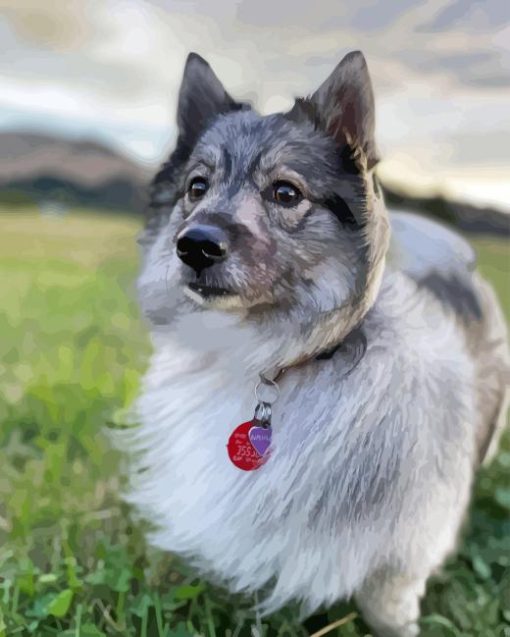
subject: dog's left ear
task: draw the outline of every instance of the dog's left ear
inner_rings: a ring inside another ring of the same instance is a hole
[[[309,98],[296,100],[294,107],[288,115],[292,118],[306,116],[324,130],[341,146],[347,145],[354,150],[360,149],[366,159],[367,169],[372,168],[378,161],[375,145],[375,108],[372,86],[365,58],[360,51],[354,51],[345,56],[319,88]]]

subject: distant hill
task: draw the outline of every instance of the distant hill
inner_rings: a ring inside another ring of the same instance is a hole
[[[87,207],[101,208],[143,214],[147,201],[147,187],[153,173],[122,154],[100,143],[88,140],[72,140],[54,136],[22,132],[0,133],[0,203],[8,203],[14,211],[18,205],[31,202],[40,205],[42,209],[77,205]],[[386,200],[391,207],[413,210],[439,218],[467,232],[484,233],[510,236],[510,215],[491,208],[480,208],[470,204],[452,201],[440,197],[419,198],[405,192],[388,188],[383,184]]]
[[[480,234],[487,234],[510,237],[510,214],[501,211],[490,207],[480,207],[469,203],[446,199],[440,196],[430,197],[417,197],[407,194],[404,190],[398,191],[382,184],[386,203],[393,208],[411,210],[431,216],[450,224],[465,232]]]
[[[151,175],[132,160],[104,145],[90,140],[72,140],[54,136],[22,132],[0,133],[0,201],[16,204],[31,201],[42,204],[53,202],[61,204],[101,207],[130,211],[141,211],[144,205],[146,185]]]

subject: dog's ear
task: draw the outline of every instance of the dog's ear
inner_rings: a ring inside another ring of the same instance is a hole
[[[196,53],[190,53],[186,61],[178,99],[177,120],[180,142],[184,142],[188,148],[192,147],[209,122],[220,114],[240,109],[244,106],[235,102],[225,89],[206,61]]]
[[[378,160],[375,145],[375,110],[372,86],[365,58],[360,51],[354,51],[345,56],[319,88],[309,98],[297,100],[289,115],[293,119],[305,117],[311,120],[331,136],[342,146],[346,145],[355,150],[360,149],[365,157],[368,168],[374,167]]]
[[[199,136],[217,115],[231,111],[251,109],[251,105],[245,102],[236,102],[226,91],[206,61],[196,53],[190,53],[186,61],[178,99],[177,115],[178,133],[177,143],[167,162],[163,164],[153,180],[149,213],[158,207],[172,207],[179,196],[179,173],[187,161]],[[163,206],[158,201],[163,202]]]

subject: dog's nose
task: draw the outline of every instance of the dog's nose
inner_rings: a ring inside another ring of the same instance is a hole
[[[220,228],[215,226],[197,225],[184,231],[178,238],[176,246],[177,255],[186,264],[195,270],[198,277],[201,271],[211,266],[215,263],[225,260],[228,254],[228,243],[226,233]]]

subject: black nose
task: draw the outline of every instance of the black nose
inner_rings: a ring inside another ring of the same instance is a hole
[[[215,226],[197,225],[183,232],[178,238],[176,248],[177,254],[182,261],[189,266],[194,269],[198,277],[201,271],[227,258],[228,252],[227,236],[221,228]]]

